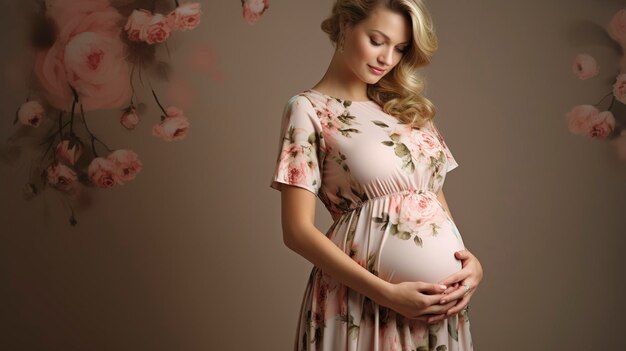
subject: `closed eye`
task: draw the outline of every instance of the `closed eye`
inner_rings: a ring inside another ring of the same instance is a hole
[[[379,43],[371,39],[370,40],[371,44],[375,46],[379,46],[384,44],[383,43]],[[403,49],[396,48],[397,51],[401,53],[405,53],[407,48]]]

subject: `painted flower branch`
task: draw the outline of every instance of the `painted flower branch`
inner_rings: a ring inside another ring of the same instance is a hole
[[[566,115],[569,131],[574,134],[587,136],[592,138],[611,139],[619,139],[617,145],[625,145],[626,135],[624,128],[624,123],[619,120],[626,118],[623,112],[626,102],[626,9],[622,9],[613,16],[609,24],[608,33],[611,39],[619,44],[621,52],[621,57],[615,81],[610,92],[605,95],[594,105],[587,104],[574,106]],[[581,80],[587,80],[597,76],[600,72],[598,64],[594,57],[586,53],[581,53],[575,57],[572,67],[573,73]],[[606,99],[610,99],[607,105],[604,109],[600,106],[606,105]]]
[[[34,135],[34,130],[43,126],[50,129],[37,145],[46,147],[38,163],[30,171],[29,180],[24,188],[25,195],[30,198],[49,186],[58,191],[71,208],[70,224],[77,224],[71,201],[84,203],[87,188],[108,188],[134,180],[143,166],[137,154],[131,149],[111,148],[88,127],[86,115],[94,111],[123,108],[118,122],[127,130],[132,130],[139,124],[143,103],[138,104],[133,79],[137,70],[142,84],[141,72],[157,62],[155,46],[165,42],[174,32],[191,30],[199,25],[202,12],[198,3],[180,3],[176,0],[154,1],[153,5],[172,9],[161,13],[139,8],[132,3],[117,8],[107,0],[47,0],[42,2],[42,12],[35,26],[40,35],[34,42],[36,49],[34,71],[38,85],[31,88],[39,98],[29,98],[17,109],[14,122],[20,126],[17,135]],[[150,84],[151,95],[162,113],[151,134],[166,141],[182,140],[187,134],[190,123],[179,108],[172,106],[164,107]],[[31,176],[40,173],[40,179]],[[127,11],[128,5],[132,6],[132,11]],[[48,116],[57,115],[56,119]]]

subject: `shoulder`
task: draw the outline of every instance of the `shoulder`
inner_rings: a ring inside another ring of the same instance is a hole
[[[290,96],[285,105],[283,113],[288,116],[294,115],[299,116],[307,116],[307,115],[312,117],[317,116],[317,111],[315,107],[315,103],[309,95],[303,92]]]

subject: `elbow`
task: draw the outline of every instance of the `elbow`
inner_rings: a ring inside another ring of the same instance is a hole
[[[307,234],[306,228],[302,227],[295,228],[291,228],[283,227],[283,242],[288,248],[297,253],[299,253],[299,248],[302,244],[303,239]]]

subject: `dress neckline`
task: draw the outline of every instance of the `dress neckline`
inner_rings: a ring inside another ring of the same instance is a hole
[[[349,101],[353,104],[357,103],[360,104],[373,104],[378,105],[375,101],[371,100],[363,101],[356,101],[352,100],[342,99],[332,96],[328,95],[314,89],[311,88],[306,90],[306,91],[312,92],[325,97],[332,98],[338,100],[342,102],[345,101]]]

